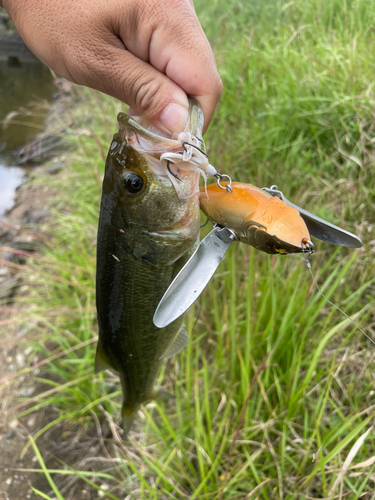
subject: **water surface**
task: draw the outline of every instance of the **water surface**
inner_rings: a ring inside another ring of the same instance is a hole
[[[2,220],[2,216],[6,210],[12,207],[14,194],[16,189],[22,181],[24,176],[24,172],[20,168],[14,167],[9,167],[5,165],[0,162],[0,220]]]
[[[0,61],[0,221],[3,217],[4,211],[11,206],[16,187],[22,182],[23,170],[15,166],[14,150],[31,140],[43,129],[43,125],[48,109],[48,102],[52,102],[52,97],[55,90],[50,72],[42,63],[10,63],[6,61]]]

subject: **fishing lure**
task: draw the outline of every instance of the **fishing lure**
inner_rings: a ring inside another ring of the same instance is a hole
[[[304,253],[310,257],[314,250],[314,246],[310,239],[310,234],[324,241],[343,246],[358,248],[362,246],[362,241],[356,236],[312,214],[288,201],[276,186],[260,189],[249,184],[232,183],[230,177],[217,175],[217,183],[206,187],[200,194],[200,208],[215,225],[213,230],[202,240],[198,248],[173,281],[159,303],[153,318],[154,324],[160,328],[167,325],[183,314],[197,299],[212,277],[228,249],[234,241],[241,241],[265,252],[273,254]],[[220,183],[224,177],[229,181],[224,186]]]
[[[233,182],[230,189],[222,190],[220,185],[212,184],[200,193],[200,208],[210,220],[222,227],[226,227],[234,231],[238,240],[266,253],[273,254],[277,253],[282,254],[304,252],[314,249],[308,229],[298,210],[279,198],[272,195],[253,185]]]

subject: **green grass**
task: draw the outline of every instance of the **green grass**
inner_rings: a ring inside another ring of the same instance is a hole
[[[151,402],[143,407],[127,444],[113,438],[102,441],[116,460],[103,462],[102,476],[93,471],[91,480],[83,468],[75,473],[84,481],[109,485],[108,498],[165,499],[173,498],[228,499],[374,498],[374,464],[349,469],[375,455],[374,432],[369,432],[341,480],[339,475],[349,451],[374,422],[374,347],[353,325],[318,294],[304,263],[295,257],[267,256],[239,243],[232,248],[197,306],[187,314],[186,325],[191,341],[183,352],[167,362],[160,375],[160,384],[177,398],[165,406]],[[210,159],[219,171],[261,187],[275,183],[294,202],[361,236],[365,248],[355,251],[317,242],[312,268],[323,293],[352,316],[371,336],[374,320],[374,263],[372,246],[374,222],[373,146],[374,80],[375,4],[370,1],[319,0],[286,2],[256,0],[242,3],[226,0],[195,2],[198,14],[215,52],[225,92],[206,138]],[[37,447],[39,434],[60,425],[64,440],[74,424],[74,435],[86,435],[101,422],[117,431],[121,398],[117,379],[106,374],[93,375],[94,340],[97,334],[94,299],[95,237],[105,152],[116,129],[115,117],[120,105],[101,95],[80,89],[73,107],[76,124],[70,141],[76,145],[75,152],[68,157],[70,166],[59,181],[61,192],[53,219],[52,241],[26,278],[33,286],[28,299],[33,306],[32,317],[42,333],[34,351],[46,357],[62,353],[44,366],[39,378],[46,386],[46,391],[18,406],[22,416],[47,406],[53,408],[54,419],[34,436]],[[69,492],[57,489],[59,473],[46,470],[41,450],[36,454],[58,498],[69,498]]]

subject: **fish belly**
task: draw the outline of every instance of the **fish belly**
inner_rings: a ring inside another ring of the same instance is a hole
[[[153,325],[153,315],[160,300],[179,269],[189,256],[189,252],[172,265],[155,266],[146,261],[138,260],[127,252],[126,246],[119,243],[118,231],[113,232],[110,228],[103,236],[98,238],[97,259],[97,306],[99,329],[99,339],[96,362],[96,370],[111,368],[119,374],[123,392],[123,402],[122,415],[125,429],[129,428],[140,404],[161,394],[155,388],[155,382],[164,357],[179,332],[182,322],[181,318],[161,330]]]

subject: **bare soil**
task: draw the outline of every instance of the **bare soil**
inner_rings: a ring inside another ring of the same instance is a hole
[[[24,342],[26,334],[29,341],[33,329],[26,326],[16,326],[17,317],[21,314],[24,307],[17,299],[27,292],[27,287],[23,285],[19,273],[28,252],[36,250],[43,236],[37,226],[49,218],[49,208],[55,193],[54,189],[24,183],[17,191],[14,207],[6,214],[5,222],[0,222],[0,419],[0,500],[36,499],[41,497],[32,492],[31,485],[44,492],[50,491],[50,487],[42,474],[34,474],[17,470],[18,469],[32,469],[40,468],[32,452],[28,451],[23,459],[20,458],[23,449],[29,440],[27,435],[42,426],[45,416],[42,412],[20,421],[16,419],[14,406],[16,399],[34,394],[38,389],[30,380],[27,375],[14,377],[29,363],[29,352]],[[33,225],[33,229],[25,230],[21,228],[26,224]],[[43,438],[39,445],[43,446]]]

